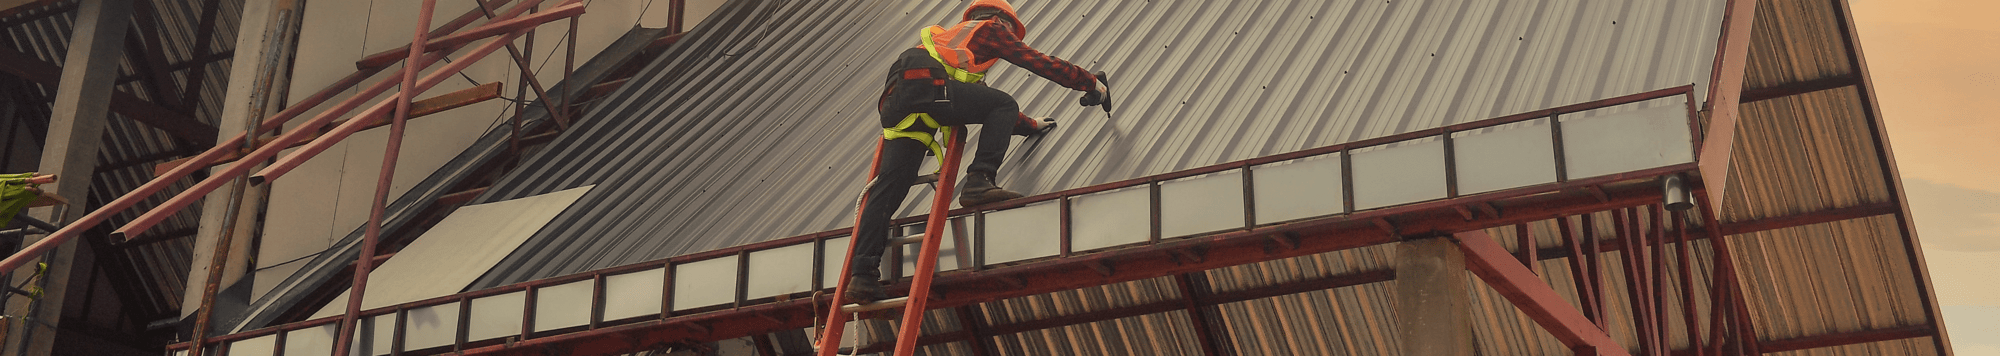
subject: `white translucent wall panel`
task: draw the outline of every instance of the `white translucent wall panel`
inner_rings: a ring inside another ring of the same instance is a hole
[[[948,221],[943,231],[938,260],[937,271],[941,272],[964,268],[971,261],[962,261],[958,258],[961,247],[966,248],[968,253],[971,246],[961,246],[957,242],[959,238],[958,231],[963,230],[967,235],[971,235],[977,228],[975,219],[968,215],[954,218]],[[917,267],[916,263],[920,254],[921,244],[908,244],[900,247],[900,251],[903,255],[902,277],[914,276]],[[912,234],[920,233],[923,231],[913,226],[905,230]],[[965,236],[967,243],[971,244],[970,236]]]
[[[473,299],[469,316],[468,341],[480,341],[503,337],[520,335],[524,316],[526,300],[526,292],[522,291]]]
[[[1421,139],[1356,151],[1351,156],[1353,173],[1355,210],[1363,210],[1443,198],[1447,196],[1443,144],[1442,140],[1431,138]]]
[[[813,244],[802,244],[749,253],[748,279],[748,298],[754,299],[807,291],[811,290],[813,266]]]
[[[735,302],[736,281],[738,260],[732,256],[682,264],[675,266],[673,304],[676,311]]]
[[[665,273],[665,268],[661,268],[604,277],[606,282],[603,320],[614,320],[658,314],[663,300]]]
[[[285,356],[331,356],[334,348],[334,337],[338,332],[338,323],[297,330],[287,331],[284,352]]]
[[[1338,155],[1330,154],[1299,160],[1251,167],[1252,171],[1256,222],[1262,224],[1342,213],[1344,200],[1340,161]]]
[[[415,350],[452,345],[456,339],[460,305],[456,303],[410,309],[406,312],[404,350]]]
[[[983,261],[988,264],[1004,263],[1053,256],[1060,254],[1060,203],[1051,201],[1016,208],[985,213],[984,240]]]
[[[821,285],[825,287],[830,288],[837,284],[848,254],[850,239],[846,237],[840,237],[823,240],[822,260],[824,264],[823,271],[821,275],[822,281]]]
[[[1161,195],[1161,229],[1163,238],[1182,236],[1245,227],[1244,190],[1241,170],[1221,173],[1160,183]]]
[[[230,343],[227,356],[264,356],[275,355],[275,343],[277,335],[267,335],[265,336],[242,340]]]
[[[534,331],[539,332],[589,324],[591,312],[593,280],[584,280],[564,284],[536,289]]]
[[[1642,104],[1658,106],[1636,110],[1616,111],[1608,114],[1573,118],[1565,116],[1562,121],[1564,148],[1569,179],[1585,178],[1693,162],[1692,145],[1686,108],[1683,99],[1677,97],[1671,102],[1655,101]]]
[[[1554,182],[1556,178],[1554,147],[1551,131],[1546,119],[1528,121],[1526,125],[1510,125],[1483,132],[1467,132],[1454,138],[1454,148],[1460,194],[1473,194]]]
[[[388,355],[392,353],[391,346],[393,341],[395,314],[386,314],[366,318],[360,322],[361,326],[356,335],[367,335],[355,339],[350,351],[352,355]]]
[[[1073,251],[1082,251],[1148,241],[1151,228],[1150,193],[1148,187],[1142,185],[1117,191],[1081,196],[1072,199],[1071,204],[1071,246]]]

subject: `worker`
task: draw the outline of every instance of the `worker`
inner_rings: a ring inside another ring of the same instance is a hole
[[[879,262],[887,241],[887,223],[905,198],[928,149],[941,159],[939,128],[976,124],[981,126],[977,150],[958,189],[960,206],[973,207],[1018,198],[1023,194],[999,187],[994,179],[1013,135],[1037,136],[1056,127],[1053,119],[1024,116],[1012,95],[985,85],[984,74],[999,60],[1005,60],[1067,88],[1085,92],[1081,105],[1108,104],[1110,97],[1101,77],[1071,63],[1045,54],[1021,42],[1028,32],[1010,4],[1003,0],[976,0],[963,13],[962,22],[947,27],[931,26],[920,31],[919,46],[901,52],[887,74],[886,88],[878,104],[884,135],[876,176],[870,181],[858,222],[855,248],[849,262],[852,275],[844,293],[847,299],[861,304],[886,298],[879,281]],[[962,129],[949,134],[965,134]]]

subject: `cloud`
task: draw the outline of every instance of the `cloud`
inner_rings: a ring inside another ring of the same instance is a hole
[[[1917,232],[1926,248],[1952,251],[1979,252],[2000,251],[2000,193],[1943,184],[1920,178],[1905,177],[1904,186]]]

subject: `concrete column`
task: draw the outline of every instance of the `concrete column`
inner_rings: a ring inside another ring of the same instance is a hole
[[[1457,244],[1445,238],[1430,238],[1403,242],[1398,246],[1396,255],[1397,315],[1398,336],[1403,355],[1420,356],[1471,356],[1473,343],[1469,304],[1468,275],[1463,254]]]
[[[227,83],[222,110],[217,123],[217,142],[222,142],[247,130],[249,122],[258,122],[276,111],[281,93],[290,86],[284,58],[291,52],[290,31],[298,26],[297,0],[245,0],[233,63]],[[250,247],[255,239],[257,220],[269,188],[269,184],[246,187],[239,204],[230,193],[233,184],[207,196],[202,204],[203,214],[192,252],[191,264],[181,309],[182,318],[192,317],[201,305],[213,254],[223,229],[229,207],[235,205],[239,214],[219,285],[224,290],[242,280],[251,267],[248,262],[252,256]],[[192,327],[192,320],[186,320],[186,327]]]
[[[133,0],[99,0],[82,2],[77,10],[67,55],[62,65],[62,73],[54,98],[51,121],[38,172],[59,174],[59,182],[45,187],[75,204],[33,209],[31,216],[61,225],[84,214],[109,112],[107,104],[111,95],[124,48],[125,34],[129,26]],[[73,240],[56,247],[47,258],[46,293],[37,303],[26,302],[25,298],[11,298],[6,310],[9,315],[29,315],[25,326],[15,318],[3,353],[10,355],[50,355],[67,291],[78,242]],[[13,272],[17,283],[33,274],[33,264]]]

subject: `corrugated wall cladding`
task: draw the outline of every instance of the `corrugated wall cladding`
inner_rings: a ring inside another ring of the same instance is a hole
[[[1690,0],[1662,1],[1372,1],[1020,1],[1015,2],[1030,28],[1026,43],[1084,66],[1112,72],[1119,111],[1112,117],[1072,104],[1077,95],[1016,68],[998,66],[992,85],[1014,94],[1028,114],[1056,116],[1064,125],[1047,137],[1016,148],[1000,178],[1004,186],[1029,193],[1046,192],[1434,127],[1708,80],[1723,2]],[[600,186],[474,285],[475,289],[848,226],[876,136],[874,104],[892,54],[914,44],[919,27],[956,21],[965,2],[877,0],[734,0],[610,98],[592,108],[586,119],[496,185],[480,202],[512,199],[588,184]]]

